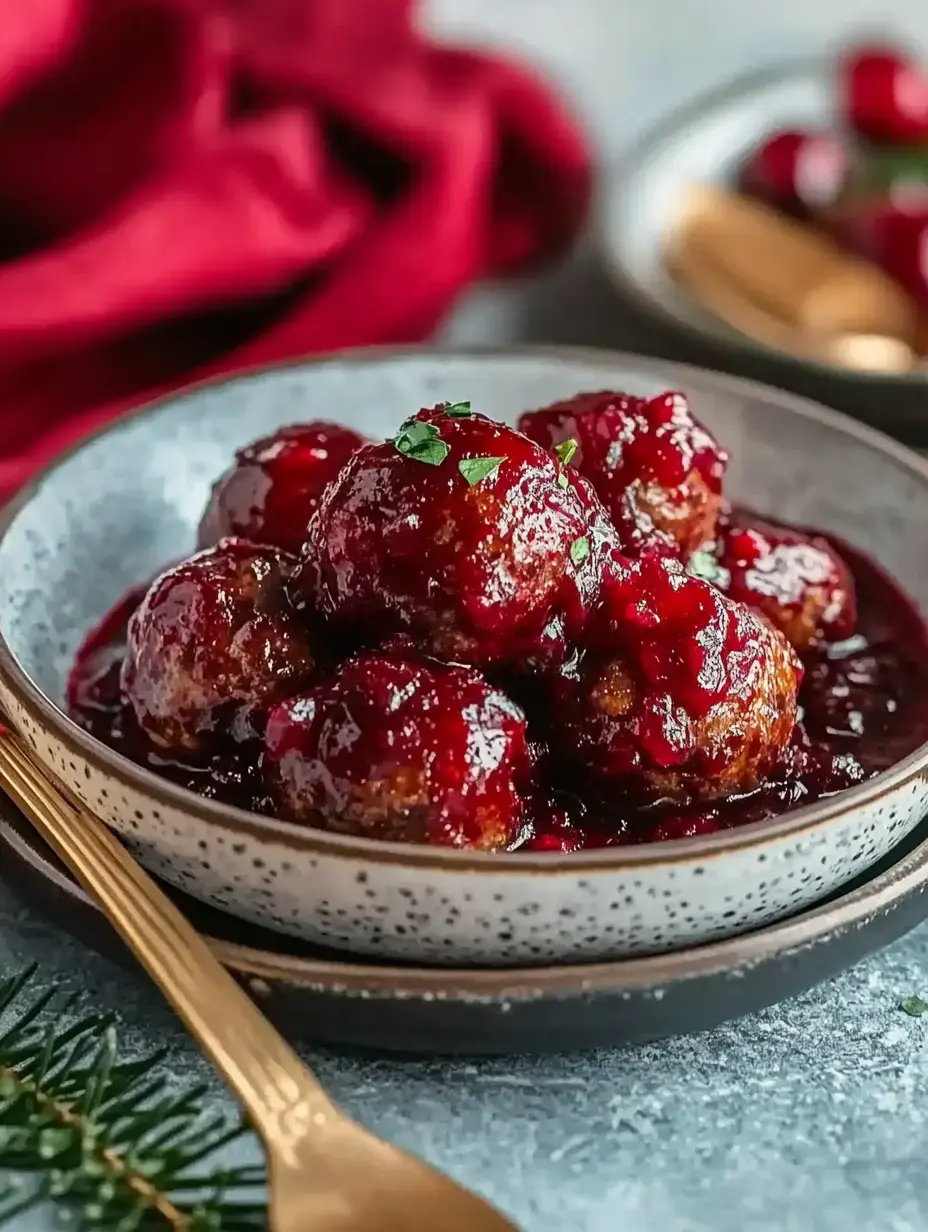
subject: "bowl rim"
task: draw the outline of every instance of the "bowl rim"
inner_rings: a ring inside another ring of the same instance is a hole
[[[590,962],[577,961],[513,967],[424,966],[387,960],[375,964],[347,951],[340,956],[296,955],[204,932],[204,938],[222,963],[250,980],[279,980],[291,984],[335,987],[349,994],[434,997],[465,1001],[477,998],[518,1000],[574,994],[581,985],[583,992],[643,992],[714,975],[736,977],[749,969],[831,943],[837,937],[881,915],[890,914],[915,893],[924,892],[928,881],[928,836],[875,877],[868,876],[852,890],[841,890],[836,897],[764,926],[680,950]],[[98,912],[103,910],[67,871],[45,861],[43,849],[30,844],[36,833],[28,822],[26,836],[0,814],[0,851],[5,841],[23,861],[42,863],[44,874],[59,892],[80,897]]]
[[[654,125],[610,170],[598,195],[593,224],[594,239],[615,287],[644,314],[648,314],[705,346],[706,342],[722,352],[728,349],[779,363],[794,371],[811,372],[835,381],[873,384],[875,389],[914,388],[928,385],[928,371],[888,374],[880,374],[801,357],[740,332],[706,310],[711,323],[703,325],[678,312],[648,291],[625,258],[626,245],[618,242],[614,218],[627,214],[636,182],[655,152],[680,133],[722,113],[735,102],[772,88],[788,79],[824,73],[828,62],[821,57],[789,59],[736,76],[719,87],[703,92]]]
[[[0,611],[0,681],[39,726],[49,731],[68,749],[123,786],[212,825],[259,840],[276,839],[292,850],[367,862],[500,875],[599,872],[706,860],[810,832],[919,778],[928,778],[928,740],[893,766],[861,784],[776,817],[711,834],[637,846],[596,849],[574,853],[482,852],[411,844],[337,834],[254,813],[205,798],[130,761],[79,727],[28,675],[8,645]],[[788,410],[857,439],[862,445],[893,460],[928,488],[928,460],[883,433],[809,399],[757,382],[699,367],[595,347],[538,345],[436,347],[421,345],[352,348],[244,368],[232,374],[191,383],[174,392],[142,404],[89,433],[37,472],[0,511],[0,545],[23,509],[74,455],[131,422],[156,415],[166,406],[208,390],[288,370],[338,365],[371,367],[417,359],[485,361],[531,359],[583,363],[612,370],[620,366],[686,388],[686,382],[711,385],[743,400],[772,397]]]

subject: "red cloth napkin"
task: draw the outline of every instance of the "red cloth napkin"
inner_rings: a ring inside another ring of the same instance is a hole
[[[530,73],[494,57],[436,45],[415,32],[409,0],[23,0],[0,9],[0,498],[54,453],[129,405],[195,378],[318,350],[424,338],[470,280],[510,271],[564,248],[582,219],[590,189],[586,149],[569,116]]]

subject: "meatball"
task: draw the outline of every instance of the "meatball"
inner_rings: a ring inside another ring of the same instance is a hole
[[[190,753],[207,752],[214,736],[226,733],[241,741],[260,735],[267,710],[311,681],[315,658],[309,636],[286,600],[285,585],[295,562],[277,549],[229,539],[168,570],[155,581],[131,619],[121,681],[122,692],[144,733],[161,749]]]
[[[311,604],[338,627],[353,625],[377,629],[381,636],[404,631],[435,657],[480,666],[522,663],[536,655],[546,661],[563,654],[566,643],[582,626],[598,595],[600,562],[607,538],[615,537],[594,493],[567,472],[559,460],[514,430],[470,411],[469,404],[443,405],[423,411],[403,424],[395,439],[360,449],[326,492],[310,525],[300,583]]]
[[[345,663],[330,680],[274,709],[267,725],[265,763],[272,790],[284,815],[296,821],[372,838],[488,850],[504,850],[520,836],[523,808],[519,788],[532,774],[523,713],[516,704],[473,669],[440,663],[417,654],[410,646],[389,646],[378,652],[362,652]]]
[[[693,416],[683,393],[666,393],[650,400],[607,391],[585,394],[521,416],[518,428],[530,438],[570,458],[581,474],[590,481],[615,525],[623,549],[634,556],[644,548],[666,544],[686,556],[714,538],[721,501],[721,485],[729,455]]]
[[[216,482],[199,530],[199,547],[213,547],[220,539],[231,536],[274,546],[295,554],[300,552],[309,522],[324,489],[365,440],[356,431],[334,424],[319,421],[286,427],[237,451],[234,465]]]
[[[803,671],[788,642],[746,606],[731,601],[707,583],[684,573],[676,561],[651,555],[629,565],[623,578],[616,577],[604,591],[603,624],[595,631],[600,643],[567,664],[555,681],[552,738],[562,754],[634,795],[681,800],[711,800],[753,789],[780,763],[788,746],[797,714],[797,693]]]
[[[856,621],[855,587],[849,568],[827,541],[753,519],[749,521],[735,517],[720,535],[717,559],[723,571],[722,586],[730,597],[751,606],[782,632],[799,652],[821,644],[844,640],[854,632]]]

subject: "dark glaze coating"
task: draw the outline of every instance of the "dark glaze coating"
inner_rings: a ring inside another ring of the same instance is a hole
[[[201,548],[211,547],[225,537],[241,537],[298,555],[306,536],[306,529],[326,485],[335,478],[347,460],[366,440],[356,432],[337,424],[315,421],[305,424],[288,426],[237,451],[234,464],[216,483],[199,529],[198,542]]]
[[[295,562],[276,549],[229,539],[168,570],[156,580],[129,621],[127,652],[122,670],[122,690],[139,726],[156,746],[173,752],[206,750],[217,731],[236,730],[244,737],[260,734],[267,709],[311,680],[316,662],[310,636],[286,599],[285,586]]]
[[[842,641],[853,634],[856,624],[856,605],[853,580],[846,564],[824,538],[781,527],[761,519],[735,514],[721,530],[714,555],[721,572],[714,579],[727,595],[756,609],[801,652],[824,643]]]
[[[868,559],[843,544],[835,545],[854,577],[858,608],[858,631],[846,642],[820,646],[803,654],[805,672],[799,695],[799,720],[786,758],[771,780],[750,792],[719,801],[690,804],[632,801],[624,791],[615,797],[605,781],[596,789],[583,775],[550,755],[544,741],[531,742],[539,783],[529,794],[524,844],[528,849],[558,851],[655,841],[712,832],[771,817],[841,790],[888,768],[928,740],[928,636],[923,621],[893,580]],[[153,745],[140,730],[131,709],[122,703],[119,682],[129,620],[145,591],[136,591],[119,604],[88,638],[75,660],[68,693],[69,714],[86,730],[133,761],[207,797],[272,816],[277,810],[264,782],[260,745],[240,744],[231,734],[210,753],[171,755]]]
[[[289,523],[328,477],[298,559],[273,546],[229,539],[174,567],[115,609],[81,647],[69,679],[68,710],[83,728],[137,763],[216,801],[346,833],[483,850],[571,850],[699,835],[765,818],[846,788],[893,765],[928,740],[928,630],[904,595],[873,563],[839,543],[726,508],[720,488],[727,455],[693,418],[681,394],[645,400],[607,393],[582,395],[522,420],[551,449],[460,404],[422,410],[385,443],[362,445],[346,433],[343,466],[326,454],[311,497],[299,449],[263,441],[239,456],[291,459],[271,475],[262,534],[280,517]],[[556,447],[570,436],[580,440],[580,452]]]
[[[655,554],[635,560],[607,580],[596,628],[589,631],[587,645],[555,679],[550,738],[560,757],[638,796],[649,795],[684,801],[721,798],[753,790],[781,765],[793,731],[802,668],[785,638],[744,605],[730,601],[706,581],[687,575],[676,561]]]
[[[295,821],[368,837],[492,851],[510,849],[521,835],[523,820],[522,790],[530,784],[531,768],[522,710],[500,690],[489,685],[475,669],[443,664],[418,655],[412,646],[400,644],[350,658],[324,683],[278,706],[269,717],[266,738],[266,769],[282,815]]]
[[[545,788],[535,796],[533,833],[525,842],[529,850],[568,852],[581,849],[659,841],[711,833],[762,820],[834,794],[890,768],[928,740],[928,634],[925,623],[896,583],[876,564],[844,543],[832,541],[832,546],[848,566],[854,582],[858,612],[857,632],[847,641],[819,646],[803,653],[804,675],[799,694],[798,722],[781,769],[756,790],[724,800],[686,805],[655,802],[630,807],[627,798],[612,798],[605,787],[582,800],[556,783],[576,781],[576,776],[548,768]]]
[[[519,430],[548,449],[572,439],[579,445],[571,463],[593,486],[617,530],[623,550],[632,555],[661,538],[673,542],[685,556],[713,539],[721,501],[721,484],[729,455],[692,415],[686,397],[679,393],[666,393],[649,400],[605,391],[578,395],[571,399],[521,416]]]
[[[563,642],[579,631],[598,593],[601,544],[590,535],[591,509],[598,506],[591,491],[580,496],[557,459],[519,433],[476,414],[451,418],[441,406],[422,412],[407,424],[430,425],[445,456],[436,465],[402,453],[393,441],[367,446],[354,455],[327,491],[310,525],[300,583],[310,605],[337,626],[359,626],[383,637],[397,631],[411,634],[422,649],[442,659],[482,666],[515,665],[532,656],[563,657]],[[501,459],[494,471],[470,484],[460,468],[476,459]]]

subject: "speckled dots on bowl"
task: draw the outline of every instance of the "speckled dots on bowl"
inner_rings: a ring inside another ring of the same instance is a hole
[[[200,799],[134,767],[79,731],[59,710],[69,663],[84,632],[125,590],[189,550],[210,483],[240,443],[287,422],[324,413],[371,434],[385,433],[413,408],[443,399],[469,398],[482,410],[512,420],[520,410],[587,388],[620,387],[642,392],[680,386],[734,454],[729,488],[761,509],[838,532],[890,568],[925,611],[928,598],[928,469],[913,455],[834,415],[771,390],[692,370],[605,353],[569,351],[474,355],[413,352],[346,357],[266,372],[198,390],[129,418],[63,460],[17,500],[0,532],[0,702],[44,763],[123,835],[147,867],[200,899],[280,931],[360,953],[439,962],[513,964],[646,953],[720,937],[782,917],[815,901],[864,870],[916,824],[928,805],[925,750],[865,785],[777,820],[699,839],[576,855],[478,855],[349,839],[263,819]]]

